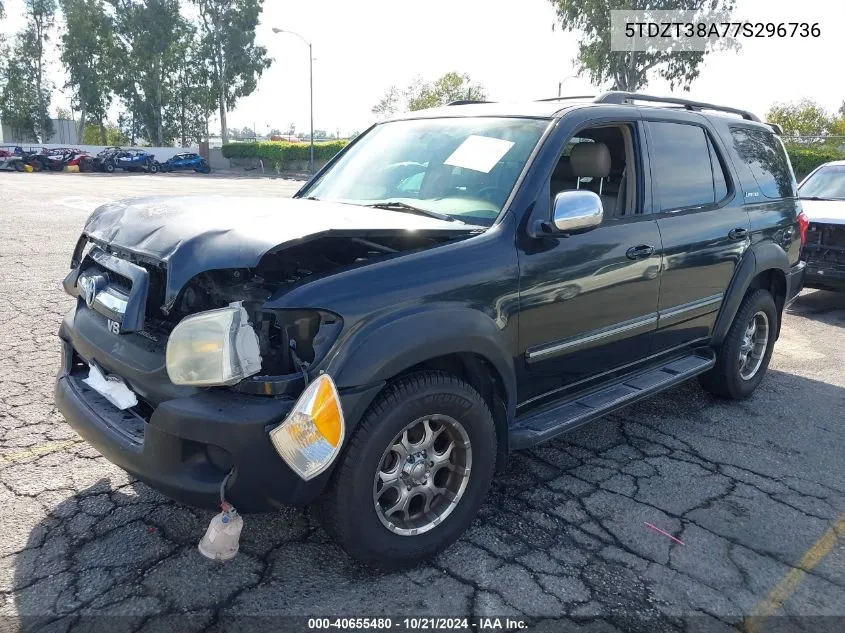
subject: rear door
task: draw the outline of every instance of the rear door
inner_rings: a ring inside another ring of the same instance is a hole
[[[709,337],[728,287],[740,259],[750,244],[750,225],[739,186],[732,174],[727,152],[703,116],[680,115],[668,112],[645,117],[655,216],[663,244],[662,276],[658,306],[658,322],[653,351],[659,352]]]

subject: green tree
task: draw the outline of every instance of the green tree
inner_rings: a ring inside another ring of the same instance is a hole
[[[166,124],[174,119],[165,109],[173,107],[173,79],[181,65],[192,26],[181,16],[179,0],[108,0],[114,9],[114,21],[116,57],[122,61],[117,67],[114,80],[116,91],[121,97],[127,109],[140,124],[146,137],[152,145],[161,146],[174,139],[177,133],[176,128]]]
[[[18,141],[43,142],[53,134],[53,126],[48,109],[50,101],[50,89],[43,80],[43,38],[38,36],[41,30],[30,18],[25,29],[17,35],[12,53],[3,54],[2,81],[3,90],[0,94],[0,119],[12,130]],[[45,24],[40,18],[38,23]]]
[[[102,125],[99,122],[95,124],[89,124],[85,127],[82,144],[89,145],[122,146],[129,144],[130,140],[125,133],[119,126],[104,121]],[[105,139],[102,135],[103,130],[105,130]]]
[[[371,110],[379,119],[385,119],[403,111],[413,111],[446,105],[451,102],[461,100],[483,100],[487,98],[486,90],[482,85],[472,80],[469,75],[452,71],[445,74],[434,81],[426,81],[420,77],[415,78],[410,85],[403,90],[394,85],[390,87],[382,98]]]
[[[836,119],[826,109],[816,102],[810,99],[802,99],[794,102],[772,104],[766,115],[766,120],[781,125],[786,136],[824,136],[830,134]]]
[[[578,54],[575,61],[581,74],[586,73],[594,84],[600,85],[609,82],[614,90],[635,91],[647,85],[650,70],[670,83],[671,88],[678,86],[686,90],[699,75],[701,65],[708,51],[611,51],[611,10],[680,10],[697,12],[700,20],[715,19],[719,21],[727,20],[734,8],[736,0],[664,0],[656,4],[653,0],[549,0],[555,7],[560,24],[564,30],[580,32]]]
[[[451,102],[461,100],[483,100],[487,97],[485,89],[479,83],[474,83],[468,75],[455,72],[448,72],[433,82],[415,81],[406,92],[407,106],[410,111],[414,111],[446,105]]]
[[[216,107],[216,92],[209,66],[206,64],[207,55],[204,42],[198,37],[196,32],[190,32],[180,46],[184,52],[180,59],[179,65],[175,72],[169,79],[169,91],[172,95],[170,107],[165,110],[168,129],[174,129],[182,147],[186,147],[193,142],[199,142],[208,137],[208,122]]]
[[[216,96],[220,119],[222,140],[225,145],[228,141],[227,111],[233,108],[239,98],[249,95],[256,89],[258,80],[265,69],[269,68],[272,62],[266,55],[266,48],[255,45],[255,32],[263,6],[263,0],[191,0],[198,9],[200,16],[200,29],[207,54],[213,83],[216,89]]]
[[[380,120],[388,119],[397,113],[403,106],[403,95],[397,86],[393,85],[387,90],[385,94],[372,109],[372,113]]]
[[[107,133],[104,122],[112,102],[112,87],[114,83],[114,64],[117,57],[114,45],[114,34],[111,21],[106,12],[103,0],[59,0],[65,19],[65,29],[61,41],[61,60],[67,71],[68,80],[65,86],[72,89],[74,107],[80,112],[78,127],[82,137],[82,131],[88,132],[87,123],[89,119],[97,123],[100,129],[100,144],[107,145]]]
[[[11,130],[15,140],[21,142],[38,142],[35,116],[37,109],[37,96],[34,91],[30,68],[26,61],[16,56],[21,46],[15,45],[15,53],[2,57],[5,61],[2,80],[3,89],[0,93],[0,118],[5,126]]]
[[[56,10],[56,0],[25,0],[25,8],[28,24],[25,33],[26,53],[32,54],[35,74],[34,80],[38,106],[35,118],[36,130],[39,139],[43,141],[53,135],[53,125],[49,114],[52,86],[45,78],[45,44],[50,40],[50,32],[53,28]]]

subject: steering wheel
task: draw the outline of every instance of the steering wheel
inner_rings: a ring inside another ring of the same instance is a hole
[[[503,201],[506,200],[510,192],[503,187],[495,186],[488,186],[483,188],[478,192],[477,196],[488,201],[492,202],[499,199]]]

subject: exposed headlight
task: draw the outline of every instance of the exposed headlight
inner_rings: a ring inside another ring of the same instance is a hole
[[[271,440],[276,450],[286,463],[303,479],[307,481],[325,471],[339,453],[345,430],[344,418],[337,389],[332,379],[326,374],[321,374],[304,391],[285,420],[276,428],[270,432]]]
[[[173,330],[168,341],[166,353],[166,366],[169,377],[174,384],[199,386],[232,385],[259,372],[262,368],[258,337],[248,321],[248,313],[239,303],[229,307],[200,313],[185,318]]]

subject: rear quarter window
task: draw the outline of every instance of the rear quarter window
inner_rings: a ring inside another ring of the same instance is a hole
[[[775,134],[763,130],[741,127],[730,127],[734,148],[739,157],[749,168],[761,192],[765,197],[774,199],[795,197],[797,186],[791,166],[782,143]]]

